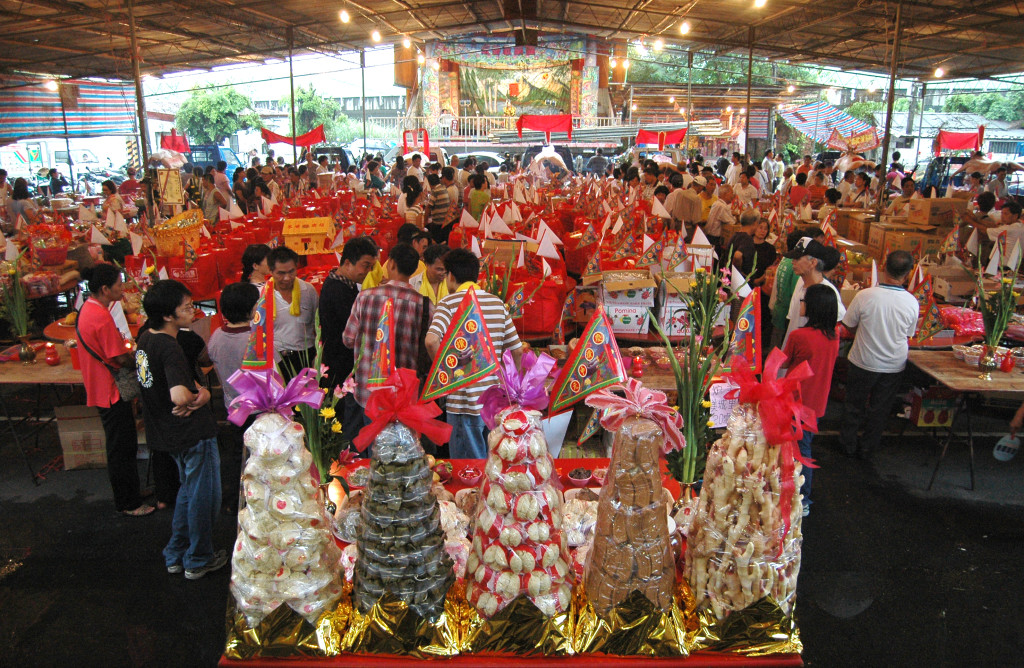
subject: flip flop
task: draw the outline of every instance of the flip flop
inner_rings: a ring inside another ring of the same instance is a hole
[[[152,514],[156,509],[152,506],[144,504],[132,510],[121,511],[121,514],[132,517],[140,517]]]
[[[1006,462],[1012,460],[1017,453],[1020,447],[1020,439],[1014,436],[1007,435],[1001,438],[996,444],[993,450],[993,456],[999,461]]]

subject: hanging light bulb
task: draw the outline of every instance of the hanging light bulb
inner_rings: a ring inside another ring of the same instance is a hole
[[[616,58],[612,57],[609,60],[609,64],[610,68],[614,68],[617,67],[617,62]]]
[[[870,93],[874,93],[875,92],[877,88],[875,82],[872,81],[868,86],[866,90]]]
[[[653,48],[657,51],[658,51],[662,50],[664,46],[664,42],[662,38],[658,38],[654,41]]]
[[[439,71],[440,69],[440,65],[439,61],[435,60],[436,61],[433,61],[431,65],[432,67],[435,71]]]
[[[934,72],[934,76],[937,78],[942,78],[945,74],[944,70],[941,66],[936,68]]]
[[[684,21],[680,25],[679,30],[681,35],[685,35],[689,33],[691,28],[689,21]]]
[[[628,59],[624,59],[622,63],[622,65],[623,69],[628,70],[630,66],[630,63]]]
[[[342,23],[349,23],[351,18],[349,13],[347,9],[342,9],[339,14],[339,17]]]
[[[635,103],[631,105],[631,111],[635,111],[637,110],[637,106]]]
[[[670,96],[668,99],[668,100],[670,104],[675,102],[675,98],[674,96]]]
[[[754,0],[754,4],[755,8],[763,8],[766,4],[767,0]]]
[[[787,86],[787,92],[791,93],[795,92],[795,86],[791,84]]]
[[[373,42],[375,42],[379,43],[382,39],[381,34],[378,29],[374,29],[371,34],[371,38]]]
[[[741,115],[746,113],[746,108],[744,107],[742,108],[741,108],[739,113],[741,114]]]
[[[732,112],[732,108],[731,105],[726,107],[726,112],[730,113]]]
[[[58,91],[58,81],[50,79],[46,81],[43,85],[46,90],[54,92]]]
[[[411,48],[411,41],[409,37],[406,35],[403,39],[403,47],[407,49]]]
[[[687,111],[683,108],[681,108],[680,107],[679,112],[681,116],[685,116],[686,112]]]
[[[421,65],[425,64],[426,60],[424,55],[421,53],[417,55],[417,61],[419,65]]]

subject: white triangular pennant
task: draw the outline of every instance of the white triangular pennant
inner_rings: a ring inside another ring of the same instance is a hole
[[[473,236],[471,239],[471,250],[478,258],[482,257],[482,252],[477,237]]]
[[[232,201],[230,205],[229,211],[229,215],[230,219],[243,218],[245,214],[241,210],[236,202]]]
[[[990,275],[995,275],[999,273],[1001,265],[1001,253],[999,247],[999,243],[993,246],[990,256],[990,260],[985,270],[985,274]]]
[[[750,294],[752,290],[744,277],[736,266],[732,266],[732,273],[731,282],[735,294],[741,298],[744,298]]]
[[[464,228],[471,229],[475,229],[479,227],[478,221],[469,213],[468,209],[463,209],[460,220],[460,225]]]
[[[108,229],[114,229],[116,222],[116,212],[111,207],[107,212],[105,219],[105,227]]]
[[[158,272],[158,276],[160,280],[167,280],[169,277],[168,273],[165,267],[161,267]]]
[[[520,244],[519,252],[516,267],[520,268],[525,266],[525,246],[526,246],[525,242]]]
[[[977,228],[974,228],[971,235],[968,240],[965,246],[966,250],[974,255],[978,255],[979,251],[979,239],[978,232]]]
[[[218,207],[218,217],[221,222],[230,220],[230,215],[229,211],[221,207]]]
[[[343,237],[344,235],[344,230],[339,230],[331,246],[332,249],[343,245],[344,241]]]
[[[668,219],[672,217],[670,213],[665,208],[661,202],[656,197],[651,200],[651,212],[653,215]]]
[[[871,277],[871,283],[870,287],[875,287],[879,285],[878,276],[878,270],[877,263],[873,258],[872,262]]]
[[[230,227],[232,230],[242,228],[246,227],[243,223],[232,221],[230,221]]]
[[[619,215],[616,222],[611,230],[611,234],[615,235],[618,233],[624,224],[623,217]]]
[[[129,237],[134,255],[138,255],[141,253],[144,241],[142,236],[133,232],[129,232]]]
[[[496,215],[491,215],[490,224],[488,228],[489,233],[493,235],[500,234],[505,234],[511,236],[514,234],[513,232],[502,218]]]
[[[700,227],[697,227],[694,232],[694,234],[690,244],[696,246],[710,246],[711,244],[709,240],[706,235]]]
[[[542,261],[542,277],[546,278],[552,275],[552,270],[546,259],[542,258],[541,263]]]
[[[646,252],[655,241],[648,235],[644,234],[643,237],[643,253],[647,253]]]
[[[92,226],[91,230],[90,243],[95,244],[106,245],[110,245],[109,239],[96,228]]]
[[[88,207],[84,205],[80,205],[79,210],[78,218],[82,221],[89,221],[89,222],[97,220],[97,216],[93,207]]]
[[[261,203],[263,212],[269,212],[273,206],[273,202],[269,198],[261,196]]]
[[[200,230],[203,237],[208,238],[212,238],[212,236],[209,230],[205,224],[201,224],[200,226]]]
[[[5,261],[12,261],[16,260],[19,254],[18,248],[11,239],[7,239],[6,242]]]
[[[544,257],[557,260],[561,259],[557,249],[551,239],[551,235],[546,235],[541,239],[537,253],[538,256]]]

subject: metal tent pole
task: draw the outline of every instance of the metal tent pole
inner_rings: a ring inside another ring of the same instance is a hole
[[[67,153],[69,176],[73,191],[78,192],[77,184],[74,175],[73,159],[71,154],[66,111],[63,94],[63,85],[58,83],[58,94],[60,98],[63,126]],[[55,194],[51,193],[51,197]]]
[[[747,85],[746,96],[745,130],[744,145],[744,154],[749,158],[749,143],[751,107],[752,73],[752,68],[754,44],[754,27],[750,26],[748,30],[748,42],[749,46],[748,55]]]
[[[289,45],[289,56],[288,60],[289,66],[289,78],[291,105],[291,116],[293,155],[293,165],[297,166],[297,147],[295,141],[297,134],[295,102],[294,76],[293,69],[293,50],[294,46],[293,29],[290,25],[287,30],[287,34]]]
[[[925,101],[926,97],[927,83],[922,82],[921,87],[921,103],[917,133],[917,140],[915,143],[915,149],[914,164],[918,164],[920,153],[920,146],[924,139],[923,126],[923,119],[925,108]]]
[[[366,153],[367,136],[366,127],[366,110],[365,106],[366,102],[365,87],[365,49],[360,49],[361,82],[362,102],[361,106],[362,112],[362,133],[363,139],[361,155],[357,157],[357,163],[362,159],[362,155]]]
[[[883,142],[882,161],[884,166],[889,154],[891,134],[892,117],[895,99],[895,88],[902,37],[902,0],[898,0],[895,18],[895,27],[889,86],[887,102],[887,109],[884,138]],[[884,177],[880,180],[877,201],[878,209],[882,208],[885,191],[885,182]]]
[[[149,156],[148,135],[145,104],[141,80],[139,47],[137,41],[135,16],[134,11],[134,0],[128,0],[127,5],[129,21],[129,30],[132,67],[136,93],[137,110],[139,121],[140,153],[141,168],[145,174]],[[148,222],[151,226],[155,220],[153,205],[153,195],[154,185],[150,179],[145,179],[146,203]]]
[[[687,102],[686,117],[687,121],[686,132],[686,136],[684,146],[684,152],[688,157],[688,146],[691,139],[690,129],[691,131],[692,100],[692,74],[693,56],[692,51],[687,50],[688,57],[687,86]]]

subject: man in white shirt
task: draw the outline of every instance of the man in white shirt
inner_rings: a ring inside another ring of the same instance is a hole
[[[855,172],[852,170],[847,170],[843,175],[843,177],[837,187],[842,195],[840,202],[842,206],[848,205],[853,196],[856,194],[855,183]]]
[[[991,227],[986,230],[989,238],[993,243],[997,242],[1000,234],[1005,232],[1007,236],[1005,245],[1007,256],[1005,265],[1012,256],[1013,250],[1016,245],[1021,244],[1021,253],[1024,253],[1024,223],[1020,222],[1022,207],[1014,201],[1007,201],[1000,212],[999,227]]]
[[[735,224],[735,218],[731,211],[731,203],[734,198],[733,188],[727,185],[723,185],[718,188],[718,199],[713,203],[709,212],[707,221],[704,227],[704,231],[712,245],[717,246],[721,243],[722,224]]]
[[[1007,171],[1005,167],[999,167],[996,172],[996,176],[985,187],[986,191],[991,192],[995,195],[997,199],[1006,199],[1007,193],[1007,186],[1005,180]]]
[[[739,175],[742,170],[739,152],[734,152],[732,155],[731,163],[725,174],[724,179],[725,184],[732,186],[736,185],[738,183]]]
[[[676,226],[675,229],[679,229],[680,224],[693,224],[699,220],[702,206],[699,195],[702,186],[693,185],[693,179],[691,179],[692,188],[688,188],[683,185],[682,175],[678,173],[673,173],[669,180],[672,189],[665,201],[665,208],[672,216],[673,222]]]
[[[407,170],[407,176],[415,176],[422,184],[425,180],[425,174],[422,168],[422,155],[418,153],[415,153],[410,160],[410,165]]]
[[[767,194],[774,190],[775,170],[775,163],[773,158],[774,154],[772,150],[767,149],[761,164],[761,168],[765,176],[765,182],[762,187]]]
[[[273,325],[275,356],[280,363],[282,375],[289,379],[301,369],[312,365],[316,352],[315,318],[319,299],[315,287],[297,277],[298,254],[283,246],[273,249],[266,260],[274,280],[275,314]],[[298,295],[294,289],[298,284]]]
[[[758,191],[756,187],[751,184],[747,173],[741,172],[738,178],[738,185],[734,186],[733,190],[736,197],[745,207],[751,206],[758,201]]]
[[[783,347],[791,332],[807,324],[807,317],[801,314],[801,306],[807,287],[821,283],[828,285],[835,293],[837,304],[837,318],[842,319],[846,313],[839,292],[833,284],[825,278],[823,274],[834,268],[840,261],[839,253],[833,248],[824,245],[808,237],[803,237],[792,250],[784,256],[793,261],[793,273],[799,277],[793,291],[788,311],[788,327]]]
[[[907,251],[893,251],[886,259],[884,270],[878,286],[862,290],[856,295],[841,322],[854,333],[854,342],[848,356],[849,366],[843,417],[840,429],[840,441],[847,455],[867,459],[879,445],[908,355],[908,339],[915,334],[919,313],[918,300],[902,286],[915,265],[912,256]]]

